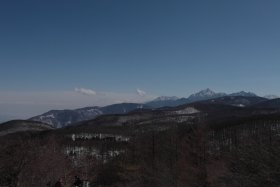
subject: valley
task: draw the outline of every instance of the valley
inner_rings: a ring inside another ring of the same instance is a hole
[[[183,186],[187,184],[191,186],[241,186],[277,186],[279,178],[276,165],[271,163],[278,163],[280,135],[280,106],[277,99],[270,100],[255,96],[223,96],[172,107],[167,107],[155,109],[140,107],[126,113],[116,113],[101,115],[85,121],[80,121],[75,124],[66,126],[62,128],[54,128],[49,125],[34,121],[13,121],[1,125],[0,148],[1,152],[0,163],[1,185],[20,186],[43,186],[49,183],[54,183],[62,176],[65,185],[70,184],[74,176],[78,175],[88,185],[99,186]],[[254,176],[248,170],[254,170]]]

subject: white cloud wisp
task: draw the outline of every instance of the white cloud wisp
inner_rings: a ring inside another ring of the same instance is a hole
[[[145,96],[146,94],[146,92],[142,90],[141,91],[138,87],[138,89],[136,89],[137,94],[140,96]]]
[[[75,92],[90,96],[95,96],[97,94],[96,91],[92,90],[93,89],[79,88],[75,88]]]

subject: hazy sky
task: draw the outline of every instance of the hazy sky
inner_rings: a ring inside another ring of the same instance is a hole
[[[110,103],[125,101],[143,101],[161,95],[168,95],[187,96],[191,93],[207,87],[217,91],[230,92],[243,90],[255,92],[260,95],[269,94],[280,94],[279,82],[280,78],[280,0],[274,0],[131,0],[9,0],[1,0],[0,8],[0,116],[12,116],[25,117],[40,113],[52,108],[70,108],[81,107],[85,105],[104,105]]]

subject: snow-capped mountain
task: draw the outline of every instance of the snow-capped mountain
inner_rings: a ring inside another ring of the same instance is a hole
[[[218,98],[229,96],[236,97],[258,97],[257,95],[251,92],[248,92],[242,91],[230,94],[223,93],[219,93],[215,92],[208,88],[193,94],[192,94],[187,98],[177,98],[176,100],[176,97],[168,97],[162,96],[164,97],[159,97],[152,101],[145,103],[148,105],[155,108],[164,107],[172,107],[190,103],[200,101]],[[240,100],[240,98],[237,99]]]
[[[224,93],[217,93],[213,91],[208,88],[207,89],[199,91],[198,93],[193,94],[188,97],[189,100],[192,101],[197,101],[209,99],[214,98],[222,97],[228,95]]]
[[[179,98],[175,96],[162,96],[155,99],[149,102],[143,104],[131,103],[126,103],[110,105],[103,107],[87,107],[74,110],[52,110],[48,112],[38,116],[31,118],[30,120],[43,122],[51,125],[56,128],[59,128],[67,126],[71,124],[86,120],[94,119],[96,117],[105,114],[124,114],[135,110],[152,109],[164,107],[175,107],[181,105],[207,100],[219,98],[229,96],[237,98],[232,98],[228,101],[226,98],[221,101],[219,100],[216,102],[221,103],[246,106],[252,104],[255,100],[251,101],[248,101],[248,98],[239,98],[242,97],[257,97],[255,93],[241,91],[236,93],[229,94],[221,93],[217,93],[207,88],[189,96],[188,98]],[[257,102],[260,99],[256,98]]]

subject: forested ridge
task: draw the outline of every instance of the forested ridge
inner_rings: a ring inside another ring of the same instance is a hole
[[[93,121],[88,121],[78,126],[54,130],[50,130],[37,132],[31,131],[15,133],[0,137],[1,144],[0,149],[0,186],[22,187],[37,186],[53,186],[58,180],[62,181],[63,186],[73,186],[74,176],[78,176],[90,186],[167,186],[213,187],[224,186],[279,186],[280,182],[280,115],[276,112],[268,112],[261,114],[254,112],[250,115],[242,115],[249,109],[237,109],[229,117],[224,107],[224,116],[219,116],[222,112],[214,111],[203,114],[200,113],[174,115],[167,115],[161,111],[152,113],[158,117],[142,112],[122,115],[103,116]],[[180,120],[184,115],[187,120]],[[213,117],[214,113],[219,115]]]

